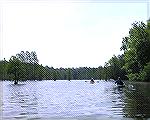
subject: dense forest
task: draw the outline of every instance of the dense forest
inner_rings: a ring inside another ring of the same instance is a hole
[[[109,78],[115,79],[119,76],[123,79],[125,79],[125,70],[122,69],[122,68],[124,64],[123,56],[114,56],[110,59],[108,63],[105,63],[104,67],[100,66],[97,68],[84,67],[74,68],[58,68],[54,69],[53,67],[43,66],[38,64],[38,60],[37,57],[36,52],[31,52],[25,51],[27,52],[21,51],[22,52],[15,55],[17,56],[12,56],[9,61],[4,60],[0,62],[1,71],[0,72],[0,79],[7,79],[12,80],[10,79],[25,80],[42,80],[46,79],[51,80],[69,80],[76,79],[74,80],[85,79],[92,79],[90,78],[99,79],[111,79]]]
[[[129,31],[129,35],[123,38],[122,43],[120,50],[124,50],[124,54],[118,56],[114,55],[110,59],[109,61],[105,62],[104,66],[100,66],[97,68],[86,67],[72,68],[55,68],[47,66],[43,66],[39,64],[39,60],[38,60],[36,52],[34,51],[28,52],[30,51],[22,51],[14,56],[11,56],[10,60],[8,61],[4,60],[0,61],[0,80],[69,80],[90,79],[92,78],[101,80],[102,79],[108,80],[109,79],[116,79],[119,77],[124,80],[139,81],[150,81],[150,20],[148,20],[146,25],[142,22],[136,22],[132,24],[132,28]]]

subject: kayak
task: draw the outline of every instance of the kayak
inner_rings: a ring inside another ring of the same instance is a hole
[[[90,81],[90,84],[94,84],[95,82],[94,81]]]
[[[118,88],[122,88],[126,86],[124,85],[117,85]]]

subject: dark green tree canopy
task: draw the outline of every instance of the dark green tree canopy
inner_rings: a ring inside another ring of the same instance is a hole
[[[121,50],[124,50],[124,55],[125,63],[124,68],[125,68],[127,72],[129,77],[132,78],[131,76],[135,76],[133,77],[135,80],[139,80],[141,71],[142,71],[147,64],[150,60],[150,26],[149,28],[150,24],[148,21],[147,25],[142,22],[136,22],[132,24],[132,27],[129,32],[129,36],[123,38]]]

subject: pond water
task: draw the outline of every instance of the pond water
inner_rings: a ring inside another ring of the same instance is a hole
[[[71,80],[73,81],[61,80],[54,81],[48,80],[41,81],[29,81],[19,82],[19,84],[15,85],[10,81],[0,81],[1,87],[1,96],[2,96],[0,104],[0,119],[5,120],[19,120],[17,119],[26,120],[36,120],[34,119],[43,120],[101,120],[128,120],[132,119],[141,120],[150,120],[150,83],[131,83],[125,82],[126,87],[118,89],[115,85],[113,81],[108,81],[98,80],[92,85],[89,81],[81,80]]]

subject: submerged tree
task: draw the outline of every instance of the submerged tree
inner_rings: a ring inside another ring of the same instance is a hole
[[[21,79],[24,72],[23,70],[25,70],[21,67],[23,67],[21,61],[17,58],[14,56],[12,56],[9,61],[7,69],[7,72],[11,77],[14,81],[14,84],[18,84],[18,80],[20,80]]]

